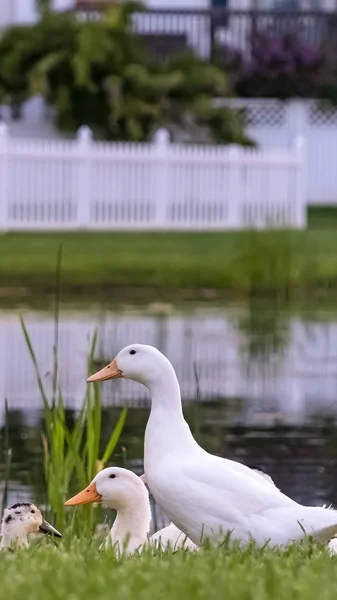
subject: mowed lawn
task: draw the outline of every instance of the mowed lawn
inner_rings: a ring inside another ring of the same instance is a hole
[[[99,552],[96,542],[74,540],[71,544],[60,544],[56,547],[49,546],[33,547],[15,554],[2,553],[0,563],[1,597],[12,600],[35,600],[39,598],[46,600],[79,600],[88,599],[111,600],[115,598],[119,600],[170,600],[212,600],[224,598],[228,600],[315,600],[335,600],[337,592],[337,558],[328,556],[326,550],[294,548],[283,554],[272,551],[249,550],[242,553],[221,548],[206,549],[194,554],[188,553],[181,550],[154,555],[149,552],[143,556],[123,558],[118,562],[111,553]]]
[[[319,212],[310,218],[308,231],[300,231],[177,233],[130,232],[74,233],[13,233],[0,236],[0,288],[25,288],[34,294],[55,289],[55,276],[58,247],[62,245],[62,265],[61,280],[64,293],[74,294],[84,292],[90,294],[113,291],[122,296],[124,288],[139,288],[167,292],[208,289],[233,292],[244,295],[254,289],[267,292],[280,288],[337,287],[337,220],[333,211]]]
[[[35,600],[39,598],[46,600],[81,600],[86,599],[113,600],[177,600],[283,600],[335,600],[337,592],[337,558],[328,556],[327,551],[295,548],[282,555],[278,552],[249,550],[241,553],[221,548],[206,549],[194,554],[180,551],[154,555],[149,552],[143,556],[129,557],[117,561],[111,553],[99,552],[97,541],[74,540],[71,544],[60,544],[56,547],[43,545],[39,548],[33,547],[15,554],[2,553],[0,563],[1,597],[10,600]]]

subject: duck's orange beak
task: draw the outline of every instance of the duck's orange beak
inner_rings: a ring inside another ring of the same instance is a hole
[[[92,483],[84,490],[65,502],[66,506],[74,505],[78,505],[101,501],[102,496],[97,492],[96,485],[95,483]]]
[[[86,382],[100,382],[111,379],[122,378],[122,371],[118,368],[117,363],[115,358],[112,362],[102,369],[89,377]]]

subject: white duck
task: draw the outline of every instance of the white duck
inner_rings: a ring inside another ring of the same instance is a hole
[[[114,548],[118,557],[124,553],[131,554],[142,548],[147,542],[151,519],[151,512],[148,492],[145,485],[141,479],[131,471],[117,467],[108,467],[98,473],[87,488],[68,500],[64,505],[69,506],[85,504],[93,502],[102,502],[107,506],[116,510],[117,514],[109,535],[106,541],[106,546],[111,544]]]
[[[337,539],[335,538],[334,538],[330,540],[328,544],[328,551],[331,556],[336,555],[337,553]]]
[[[43,519],[41,512],[34,504],[30,503],[20,502],[9,507],[4,510],[1,527],[1,538],[0,550],[12,550],[20,548],[25,548],[29,546],[29,538],[31,534],[52,534],[61,539],[62,535],[57,530]]]
[[[169,547],[174,550],[180,547],[191,550],[196,550],[198,547],[180,530],[171,522],[170,524],[152,535],[150,538],[154,545],[164,550]],[[146,484],[147,484],[145,473],[139,478]]]
[[[174,549],[179,547],[183,547],[186,549],[194,550],[198,548],[186,535],[171,522],[169,525],[163,528],[151,536],[151,541],[158,542],[161,546],[162,549],[165,549],[169,546]],[[275,485],[271,477],[266,473],[259,467],[253,466],[248,466],[253,470],[261,475],[267,481],[273,485]],[[146,485],[147,483],[146,477],[144,473],[141,478]]]
[[[142,383],[149,389],[152,401],[151,411],[145,434],[144,455],[144,466],[149,487],[157,503],[161,505],[171,521],[189,537],[198,546],[203,538],[219,539],[228,531],[232,532],[232,540],[236,539],[246,545],[253,538],[258,546],[269,544],[284,547],[292,541],[300,540],[307,534],[324,543],[329,541],[337,532],[337,512],[321,507],[305,507],[292,500],[254,471],[242,464],[207,453],[195,441],[183,416],[179,384],[174,370],[167,358],[152,346],[134,344],[122,349],[112,363],[87,379],[90,383],[123,377]]]

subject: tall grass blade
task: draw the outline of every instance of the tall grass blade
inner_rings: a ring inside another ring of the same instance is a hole
[[[200,417],[199,419],[200,403],[201,398],[200,395],[200,381],[197,364],[196,362],[193,362],[193,371],[195,380],[196,388],[196,401],[193,405],[193,431],[194,435],[198,438],[200,434]]]
[[[112,454],[115,449],[118,442],[124,426],[126,420],[127,414],[127,409],[128,408],[124,407],[118,420],[113,432],[110,437],[102,457],[102,462],[104,466],[109,460]]]
[[[35,371],[37,381],[44,407],[46,421],[48,421],[48,427],[51,428],[52,426],[52,415],[45,390],[43,384],[38,365],[34,349],[33,348],[30,337],[23,318],[20,314],[20,321],[25,340],[28,348]]]
[[[8,403],[6,398],[5,400],[5,437],[4,435],[5,447],[4,449],[5,453],[5,475],[3,495],[2,502],[2,512],[8,504],[8,497],[10,476],[10,472],[12,455],[12,451],[9,445],[9,416]]]
[[[88,386],[82,405],[71,428],[67,427],[66,411],[62,391],[57,389],[58,351],[58,335],[57,331],[58,313],[58,307],[55,311],[54,363],[52,398],[49,404],[40,373],[36,357],[28,331],[22,318],[21,323],[24,335],[34,367],[39,388],[43,402],[45,418],[45,430],[42,435],[42,441],[44,461],[44,471],[48,503],[57,528],[62,531],[70,517],[72,533],[91,534],[96,521],[100,514],[100,510],[90,505],[84,506],[78,511],[66,511],[64,505],[65,499],[71,495],[71,491],[85,488],[99,470],[110,458],[120,437],[126,419],[127,409],[123,410],[104,450],[102,460],[100,460],[100,448],[102,413],[102,406],[99,385]],[[92,369],[98,334],[96,328],[92,341],[88,358],[88,373]],[[61,252],[59,254],[58,271],[60,268]]]
[[[65,427],[65,435],[69,451],[67,455],[65,474],[65,487],[68,488],[73,474],[74,468],[76,469],[78,479],[84,486],[87,482],[86,473],[84,463],[78,449],[74,443],[73,437],[70,431]]]
[[[61,274],[62,254],[63,248],[62,244],[59,244],[58,249],[57,255],[56,272],[56,287],[55,300],[54,323],[54,336],[53,359],[53,372],[52,395],[52,405],[53,407],[56,399],[57,388],[58,374],[58,357],[59,335],[59,313],[60,303],[61,281]]]

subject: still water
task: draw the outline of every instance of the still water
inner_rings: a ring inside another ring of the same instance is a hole
[[[81,405],[85,393],[88,349],[97,326],[98,340],[95,355],[96,367],[111,360],[122,347],[133,342],[152,344],[166,354],[175,367],[181,386],[185,414],[195,436],[205,449],[217,454],[262,467],[272,476],[277,486],[296,500],[306,504],[337,503],[337,312],[325,310],[290,312],[270,301],[242,306],[194,307],[187,312],[168,305],[153,305],[142,309],[114,310],[62,310],[57,332],[52,314],[26,310],[24,315],[47,391],[51,395],[53,363],[53,344],[58,341],[59,381],[70,417]],[[41,402],[33,367],[24,339],[17,311],[3,310],[0,314],[0,498],[4,467],[4,403],[7,398],[9,409],[9,439],[13,457],[9,501],[37,498],[42,491]],[[130,406],[129,417],[113,462],[142,471],[143,437],[149,410],[149,398],[146,389],[134,382],[116,381],[102,384],[104,411],[102,437],[107,439],[123,405]]]

